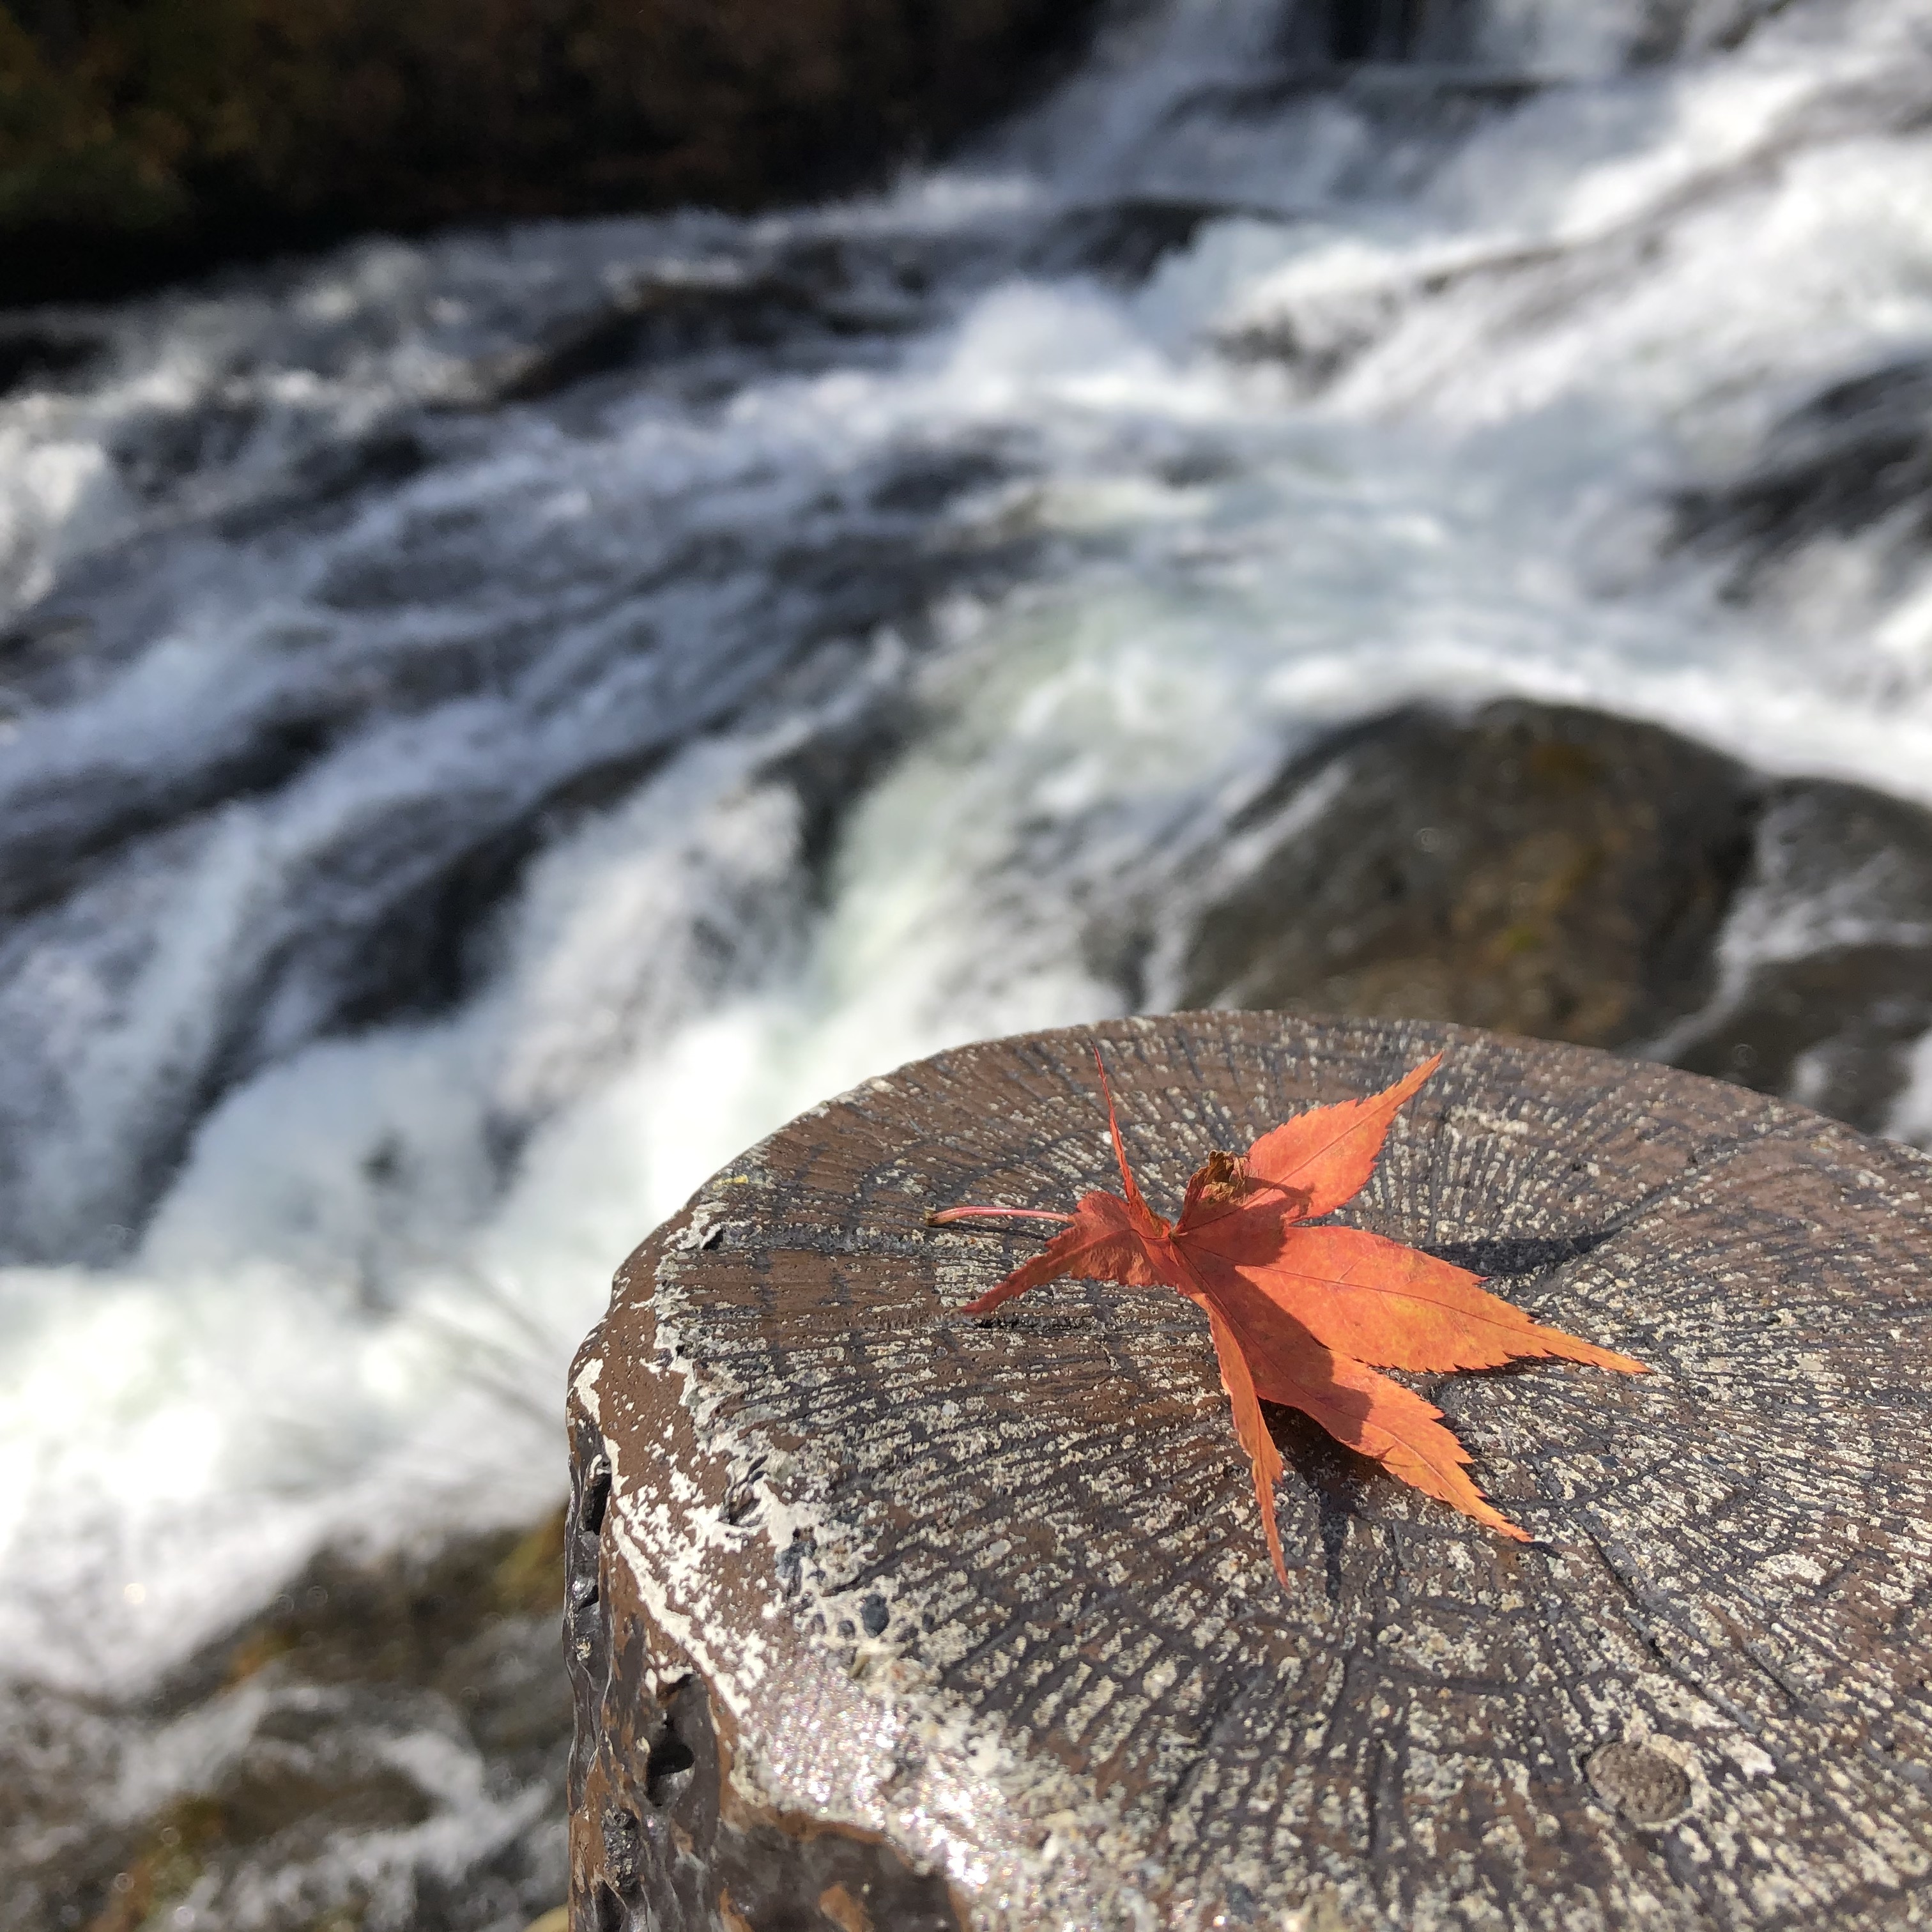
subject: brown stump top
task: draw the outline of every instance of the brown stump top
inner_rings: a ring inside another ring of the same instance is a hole
[[[943,1927],[1850,1927],[1932,1923],[1932,1162],[1784,1102],[1600,1052],[1443,1028],[1211,1012],[975,1045],[907,1067],[802,1116],[718,1174],[630,1259],[574,1372],[573,1926],[918,1931]],[[1115,1179],[1088,1042],[1105,1042],[1129,1151],[1155,1208],[1171,1212],[1192,1168],[1306,1106],[1370,1094],[1441,1045],[1445,1065],[1399,1118],[1374,1180],[1340,1218],[1448,1255],[1544,1321],[1652,1364],[1643,1378],[1550,1364],[1411,1380],[1447,1412],[1487,1494],[1538,1540],[1517,1546],[1412,1491],[1288,1412],[1269,1412],[1288,1468],[1277,1500],[1294,1591],[1274,1580],[1202,1316],[1177,1296],[1066,1281],[974,1322],[954,1312],[1039,1243],[1037,1236],[925,1226],[926,1209],[968,1199],[1058,1208]]]

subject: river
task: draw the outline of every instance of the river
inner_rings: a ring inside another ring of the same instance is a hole
[[[1273,0],[1164,0],[1118,11],[1081,71],[1016,123],[868,198],[740,221],[700,213],[379,240],[121,305],[0,319],[0,1670],[100,1694],[136,1690],[325,1545],[532,1518],[560,1491],[562,1370],[627,1249],[718,1163],[789,1114],[867,1075],[951,1042],[1159,1003],[1089,944],[1096,907],[1159,902],[1293,745],[1394,703],[1522,692],[1651,718],[1778,771],[1826,773],[1932,801],[1932,614],[1923,479],[1932,427],[1932,26],[1908,0],[1525,0],[1388,15],[1376,45],[1342,49]],[[1775,516],[1693,515],[1754,476],[1816,474]],[[1930,1053],[1895,1127],[1932,1120]],[[1857,440],[1878,418],[1906,452],[1888,471]]]

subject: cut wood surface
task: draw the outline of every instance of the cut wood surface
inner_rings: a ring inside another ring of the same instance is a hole
[[[1785,1102],[1606,1054],[1437,1026],[1216,1012],[1132,1020],[966,1047],[902,1070],[801,1117],[720,1173],[632,1256],[572,1374],[574,1516],[568,1649],[579,1705],[572,1788],[574,1932],[1052,1928],[1903,1927],[1932,1922],[1932,1163]],[[1287,1471],[1276,1496],[1292,1590],[1272,1573],[1203,1316],[1172,1292],[1058,1282],[976,1322],[956,1312],[1040,1243],[1026,1223],[928,1228],[926,1210],[966,1200],[1060,1209],[1114,1175],[1088,1042],[1104,1046],[1130,1155],[1156,1210],[1172,1213],[1188,1173],[1305,1106],[1370,1094],[1441,1046],[1445,1064],[1398,1119],[1375,1178],[1338,1217],[1456,1260],[1539,1319],[1652,1365],[1640,1378],[1554,1363],[1408,1380],[1445,1411],[1490,1497],[1536,1540],[1514,1545],[1399,1484],[1288,1411],[1269,1412]]]

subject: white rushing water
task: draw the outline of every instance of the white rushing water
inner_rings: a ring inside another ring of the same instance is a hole
[[[1060,95],[962,161],[870,200],[743,224],[694,215],[382,243],[55,324],[100,336],[94,362],[0,400],[0,610],[10,706],[0,753],[0,1667],[93,1687],[130,1686],[267,1593],[316,1544],[531,1516],[562,1486],[561,1372],[626,1251],[712,1168],[792,1112],[870,1073],[954,1040],[1119,1012],[1132,997],[1087,944],[1095,908],[1157,892],[1297,742],[1406,698],[1523,692],[1652,717],[1777,770],[1832,773],[1932,800],[1932,593],[1909,512],[1809,532],[1739,598],[1736,549],[1672,543],[1672,496],[1738,475],[1830,386],[1932,357],[1932,27],[1909,0],[1767,6],[1510,4],[1414,61],[1311,78],[1279,4],[1170,0],[1125,14]],[[628,328],[646,348],[577,383],[513,378],[530,344],[576,341],[586,367]],[[1173,243],[1144,277],[1120,263],[1157,230]],[[1900,1124],[1932,1119],[1930,1057]]]

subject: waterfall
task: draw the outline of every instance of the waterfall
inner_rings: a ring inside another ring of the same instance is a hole
[[[531,1516],[560,1488],[560,1376],[626,1250],[717,1164],[793,1112],[869,1073],[961,1039],[1124,1011],[1148,995],[1114,935],[1166,899],[1297,746],[1391,704],[1523,693],[1652,718],[1757,763],[1932,799],[1932,590],[1923,544],[1932,345],[1932,29],[1906,1],[1165,2],[1120,10],[1058,94],[962,156],[851,202],[742,220],[694,213],[379,241],[120,305],[0,320],[0,1663],[46,1683],[131,1692],[324,1544]],[[1929,1118],[1927,1054],[1900,1121]]]

